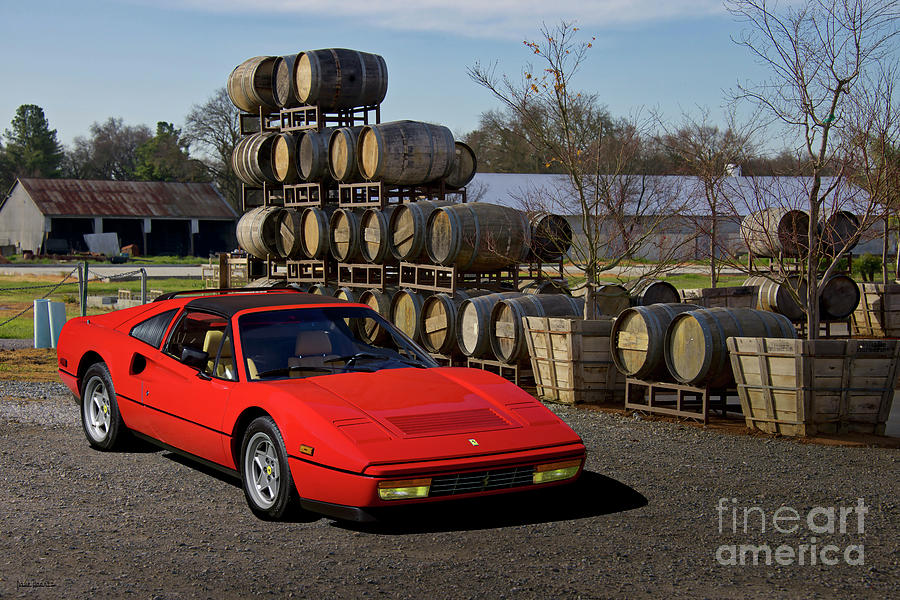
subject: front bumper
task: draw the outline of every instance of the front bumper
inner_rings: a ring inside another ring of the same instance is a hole
[[[291,472],[299,494],[308,509],[341,519],[358,520],[371,520],[364,509],[437,502],[542,489],[573,482],[581,475],[585,454],[584,445],[572,444],[567,446],[517,452],[473,459],[408,463],[371,467],[363,474],[348,472],[319,465],[298,457],[290,456]],[[407,478],[432,478],[432,491],[428,497],[398,500],[381,500],[377,487],[379,482]],[[578,458],[582,462],[575,476],[564,480],[538,484],[531,482],[534,465]]]

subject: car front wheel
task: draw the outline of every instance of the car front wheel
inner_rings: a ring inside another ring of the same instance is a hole
[[[271,417],[261,416],[251,422],[244,435],[241,451],[241,471],[244,493],[251,511],[260,519],[269,520],[278,520],[284,518],[296,505],[296,494],[287,458],[286,450],[280,433]]]
[[[106,364],[101,362],[90,366],[84,375],[81,397],[81,407],[82,425],[88,441],[94,448],[105,450],[111,450],[119,446],[125,433],[125,427],[120,414],[112,379]]]

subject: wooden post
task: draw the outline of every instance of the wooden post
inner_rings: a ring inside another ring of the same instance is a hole
[[[230,268],[227,253],[219,253],[219,276],[218,287],[221,289],[225,289],[230,288]]]

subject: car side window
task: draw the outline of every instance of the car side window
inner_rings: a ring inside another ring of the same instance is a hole
[[[172,309],[149,318],[139,323],[132,328],[130,332],[131,336],[148,344],[158,349],[168,327],[177,312],[177,309]]]
[[[227,319],[221,316],[203,312],[194,311],[185,313],[174,327],[164,348],[164,352],[177,360],[200,370],[208,375],[224,378],[233,378],[234,369],[232,364],[229,377],[225,377],[226,367],[229,361],[233,363],[233,346],[229,337],[226,341]],[[217,364],[221,354],[222,360],[221,376],[217,372]],[[201,366],[198,361],[202,354],[206,355]],[[224,345],[227,340],[227,350],[220,352]]]

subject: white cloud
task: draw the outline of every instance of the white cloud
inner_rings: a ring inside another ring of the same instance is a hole
[[[484,38],[521,38],[525,33],[535,31],[538,24],[543,21],[551,25],[563,20],[575,20],[580,28],[591,29],[684,17],[690,18],[724,13],[721,0],[557,0],[550,2],[542,0],[236,0],[164,0],[152,3],[157,6],[162,3],[171,7],[223,13],[233,12],[263,14],[303,14],[321,17],[330,15],[369,24],[379,28],[410,31],[437,31]]]

